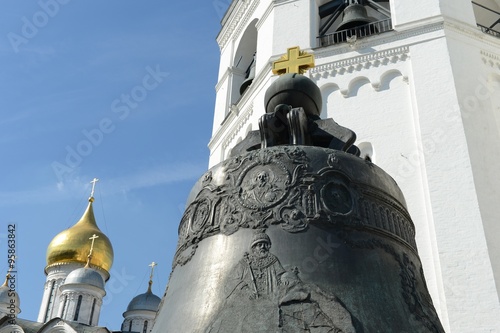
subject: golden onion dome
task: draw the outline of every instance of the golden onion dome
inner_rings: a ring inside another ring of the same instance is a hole
[[[90,266],[102,269],[109,273],[109,271],[112,265],[114,256],[112,245],[108,238],[98,227],[96,223],[92,207],[93,197],[91,197],[87,208],[80,220],[73,226],[63,231],[53,238],[48,247],[46,256],[47,264],[47,268],[54,265],[68,263],[79,263],[86,264],[91,247],[93,234],[97,236],[94,242],[93,247]]]

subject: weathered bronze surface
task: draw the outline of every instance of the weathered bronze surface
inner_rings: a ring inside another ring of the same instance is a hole
[[[179,225],[179,240],[170,281],[155,324],[154,332],[301,332],[385,333],[444,332],[429,296],[415,242],[415,230],[400,189],[391,177],[373,163],[358,157],[354,144],[355,133],[341,127],[331,120],[322,120],[299,105],[277,105],[274,114],[283,126],[266,126],[268,112],[261,120],[260,134],[262,149],[248,142],[240,146],[239,153],[206,172],[194,187],[185,213]]]
[[[274,81],[266,91],[265,98],[265,108],[267,113],[271,113],[275,111],[276,107],[281,104],[289,105],[293,107],[302,107],[309,116],[319,116],[322,108],[322,97],[319,87],[313,82],[305,76],[296,74],[284,74]]]
[[[231,150],[231,156],[237,156],[252,150],[279,145],[310,145],[329,148],[342,151],[346,151],[359,156],[359,149],[353,144],[357,136],[353,131],[338,124],[332,119],[320,119],[322,102],[320,90],[311,80],[304,76],[296,74],[284,74],[271,84],[265,95],[265,103],[266,113],[259,121],[260,130],[250,132],[248,136]]]

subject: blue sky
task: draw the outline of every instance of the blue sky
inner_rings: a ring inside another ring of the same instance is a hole
[[[90,190],[90,182],[95,176],[101,180],[97,185],[94,208],[98,224],[114,245],[115,259],[111,274],[115,281],[101,312],[100,324],[118,331],[128,302],[136,295],[146,291],[150,261],[158,262],[153,292],[162,297],[170,273],[171,263],[177,240],[177,229],[189,191],[196,180],[208,166],[208,142],[210,138],[218,67],[219,51],[215,39],[220,27],[222,9],[227,7],[229,0],[185,1],[148,0],[144,1],[120,0],[52,0],[26,1],[10,0],[3,2],[0,17],[0,172],[0,253],[5,253],[1,270],[7,271],[7,225],[15,223],[17,227],[17,252],[19,256],[17,287],[21,301],[22,318],[36,320],[43,291],[46,248],[53,236],[76,222],[84,211]]]

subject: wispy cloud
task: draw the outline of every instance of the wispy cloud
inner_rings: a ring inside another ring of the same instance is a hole
[[[53,56],[56,54],[56,50],[53,47],[49,46],[38,46],[36,47],[27,47],[23,48],[23,52],[30,53],[40,56],[44,57],[49,56]]]
[[[206,165],[186,163],[181,163],[179,164],[154,167],[135,174],[124,176],[117,178],[111,179],[106,186],[106,194],[111,194],[127,192],[138,189],[171,184],[177,182],[198,179],[206,170]]]
[[[163,186],[183,181],[195,180],[201,176],[206,170],[206,165],[182,162],[176,164],[160,165],[141,170],[135,173],[114,178],[100,180],[106,183],[100,195],[107,196],[126,193],[134,190],[158,186]],[[0,191],[0,207],[5,207],[26,204],[42,204],[63,201],[70,199],[80,198],[90,192],[90,181],[93,177],[75,176],[71,179],[67,179],[63,182],[52,184],[29,190],[11,191]]]
[[[8,191],[0,191],[0,206],[3,207],[18,205],[38,203],[46,203],[68,199],[67,195],[59,191],[56,186],[45,186],[30,190]]]
[[[20,112],[22,113],[17,113],[2,119],[0,119],[0,126],[5,125],[9,125],[16,122],[25,120],[27,118],[31,115],[30,114],[29,112]]]

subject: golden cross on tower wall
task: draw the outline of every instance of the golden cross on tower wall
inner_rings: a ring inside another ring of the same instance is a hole
[[[273,63],[273,67],[272,71],[274,75],[275,74],[281,75],[287,73],[295,73],[302,74],[308,69],[314,67],[314,56],[305,52],[300,50],[300,47],[296,46],[287,49],[287,54],[283,56],[278,60]]]

